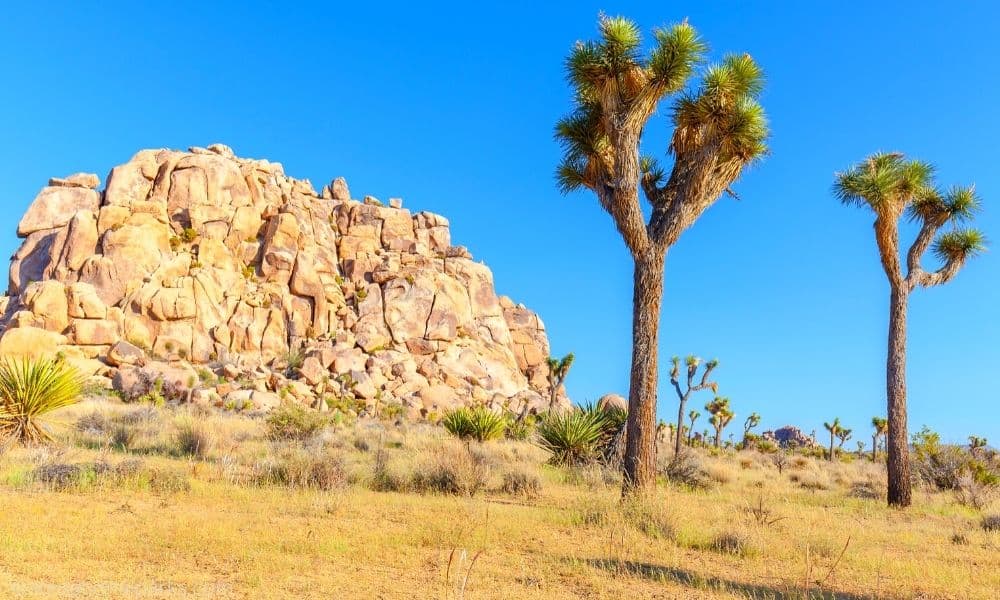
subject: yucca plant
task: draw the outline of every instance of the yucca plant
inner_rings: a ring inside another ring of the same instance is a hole
[[[442,424],[448,432],[462,439],[473,439],[479,442],[489,441],[499,439],[504,436],[508,423],[507,417],[503,414],[494,412],[484,407],[462,408],[448,412],[442,420]]]
[[[624,424],[627,417],[625,411],[618,409],[602,410],[591,405],[584,408],[564,413],[548,413],[538,424],[539,445],[552,453],[552,462],[556,464],[581,464],[597,459]]]
[[[42,421],[49,412],[77,403],[83,388],[84,379],[77,370],[61,361],[45,359],[8,359],[0,361],[0,438],[25,444],[52,440],[51,436],[44,426]]]

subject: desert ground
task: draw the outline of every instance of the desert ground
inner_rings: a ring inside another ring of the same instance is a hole
[[[973,506],[960,494],[918,488],[915,505],[904,512],[884,506],[884,466],[848,453],[831,463],[817,456],[706,449],[693,449],[683,468],[669,468],[670,448],[661,448],[664,477],[648,497],[620,503],[620,475],[598,465],[554,466],[534,440],[460,441],[436,425],[369,419],[352,423],[319,421],[301,412],[284,422],[227,411],[123,403],[113,397],[94,397],[55,414],[55,443],[7,449],[0,460],[0,595],[19,598],[673,598],[920,598],[989,599],[1000,589],[1000,532],[990,518],[997,505]]]

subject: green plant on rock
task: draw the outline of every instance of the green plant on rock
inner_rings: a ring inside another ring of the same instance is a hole
[[[76,369],[62,362],[44,359],[16,359],[8,358],[0,362],[0,437],[20,443],[38,443],[52,439],[43,422],[47,414],[78,402],[84,385],[84,379]]]
[[[494,412],[484,407],[463,407],[447,413],[441,421],[446,430],[453,435],[461,439],[472,439],[482,442],[500,439],[504,435],[507,425],[507,419],[506,415]]]
[[[191,243],[195,241],[198,237],[198,232],[194,228],[188,227],[183,230],[181,235],[181,239],[186,243]]]

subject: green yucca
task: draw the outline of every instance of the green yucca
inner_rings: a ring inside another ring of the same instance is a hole
[[[476,407],[470,408],[464,407],[448,412],[442,420],[442,424],[448,432],[462,439],[473,439],[480,442],[495,440],[503,437],[508,424],[508,420],[505,415],[497,413],[483,407]]]
[[[616,410],[602,410],[588,405],[585,409],[561,413],[548,413],[540,422],[537,429],[539,441],[539,445],[552,453],[552,462],[558,464],[579,464],[588,462],[599,457],[616,432],[621,428],[626,417],[624,411]]]
[[[0,361],[0,437],[22,443],[34,443],[51,440],[51,436],[43,426],[42,421],[46,414],[78,402],[83,388],[84,379],[77,370],[61,361],[44,359],[8,359]]]

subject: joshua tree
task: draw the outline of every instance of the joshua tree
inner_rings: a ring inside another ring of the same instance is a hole
[[[852,429],[846,428],[841,428],[836,434],[839,441],[838,445],[838,449],[842,450],[845,442],[851,439],[852,435]]]
[[[985,249],[985,239],[978,230],[955,228],[939,235],[939,230],[948,223],[956,224],[971,219],[978,210],[980,202],[973,187],[955,187],[944,193],[937,189],[933,181],[933,168],[928,163],[906,159],[900,153],[879,153],[835,176],[834,194],[845,204],[870,207],[875,213],[874,231],[881,262],[890,284],[890,309],[886,374],[888,430],[887,440],[888,462],[888,504],[903,507],[911,504],[911,481],[908,444],[905,371],[907,307],[909,294],[919,286],[930,287],[945,283],[955,276],[967,260]],[[905,270],[900,255],[898,223],[904,214],[921,226],[906,255]],[[935,272],[925,272],[920,260],[931,246],[942,264]]]
[[[690,421],[688,441],[688,446],[691,446],[694,434],[694,425],[697,419],[701,416],[700,412],[695,410],[691,410],[688,415]]]
[[[550,400],[549,409],[551,410],[555,407],[559,389],[563,384],[573,363],[574,359],[573,353],[569,353],[561,359],[553,357],[549,357],[547,361],[549,369],[548,378],[548,382],[550,386]]]
[[[754,412],[745,420],[744,424],[743,447],[747,448],[750,432],[753,428],[759,425],[761,418],[759,414]]]
[[[749,55],[730,55],[717,65],[705,69],[699,85],[687,90],[688,83],[707,48],[693,27],[686,22],[654,30],[655,43],[647,55],[643,51],[640,30],[630,19],[600,16],[598,41],[578,42],[566,61],[567,75],[575,93],[572,112],[556,124],[556,135],[565,153],[556,175],[563,193],[585,188],[594,192],[602,208],[610,214],[634,261],[633,336],[626,448],[623,483],[624,493],[653,484],[655,477],[655,437],[658,336],[666,252],[680,237],[739,177],[745,167],[765,155],[768,129],[764,111],[756,100],[764,84],[761,70]],[[648,120],[667,96],[675,96],[670,116],[673,128],[667,150],[673,161],[668,170],[658,165],[654,158],[640,156],[639,144]],[[639,188],[650,208],[644,214]]]
[[[872,442],[872,460],[874,463],[877,459],[877,454],[878,440],[887,433],[888,427],[888,422],[886,418],[876,416],[872,418],[873,433]]]
[[[681,373],[680,358],[676,356],[672,357],[672,364],[670,379],[678,397],[679,402],[677,419],[678,427],[682,426],[685,406],[691,394],[695,392],[710,388],[716,393],[718,388],[717,383],[708,381],[711,374],[718,365],[719,361],[714,359],[706,362],[700,381],[695,383],[697,372],[702,359],[698,357],[692,355],[685,358],[686,374],[685,389],[682,390],[680,379]],[[675,442],[675,454],[680,454],[681,440],[679,436]]]
[[[824,422],[824,428],[830,432],[830,446],[828,460],[833,462],[834,452],[834,440],[842,428],[840,424],[839,418],[835,418],[833,422],[831,423]]]
[[[856,442],[857,446],[857,456],[859,459],[863,457],[864,453],[864,443],[861,439]]]
[[[977,457],[981,450],[987,446],[987,439],[983,437],[979,437],[974,435],[968,437],[969,443],[969,449],[970,453],[973,457]]]
[[[705,408],[711,415],[709,422],[715,429],[714,447],[720,448],[721,434],[723,430],[731,421],[736,414],[730,409],[729,398],[725,397],[716,397],[714,400],[706,404]]]

